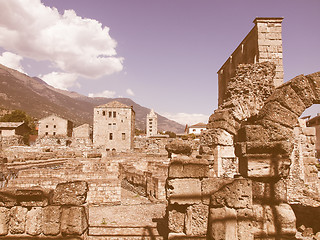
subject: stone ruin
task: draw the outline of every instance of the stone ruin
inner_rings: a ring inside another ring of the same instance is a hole
[[[320,239],[319,232],[320,183],[315,155],[315,129],[306,127],[305,121],[299,119],[300,115],[311,105],[320,103],[320,72],[307,75],[300,75],[283,84],[279,84],[279,59],[264,61],[256,61],[259,52],[254,57],[255,61],[237,55],[238,47],[235,56],[232,60],[237,63],[223,89],[221,94],[219,88],[219,107],[209,118],[207,129],[201,136],[199,154],[196,158],[190,151],[190,147],[181,145],[177,146],[170,144],[166,147],[172,158],[170,163],[166,188],[168,204],[167,210],[169,234],[169,239],[210,239],[214,240],[255,239],[306,239],[313,236],[313,239]],[[255,27],[258,33],[257,49],[261,49],[259,39],[260,30],[269,27],[277,32],[279,27],[273,20],[262,19],[263,24]],[[246,45],[252,34],[253,29],[240,45]],[[274,46],[272,38],[264,43]],[[277,53],[273,56],[281,56],[281,64],[283,56]],[[230,59],[226,68],[230,68]],[[277,45],[279,39],[274,39]],[[258,18],[255,22],[261,23]]]

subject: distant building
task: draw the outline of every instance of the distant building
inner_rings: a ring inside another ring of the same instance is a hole
[[[156,115],[153,109],[152,109],[148,115],[147,113],[146,126],[147,130],[146,128],[147,137],[149,137],[157,135],[158,131],[157,124],[157,113]]]
[[[103,147],[107,151],[111,150],[122,151],[133,149],[133,144],[135,125],[135,113],[132,108],[128,106],[117,101],[114,101],[94,108],[93,138],[93,143],[95,147]]]
[[[0,136],[3,137],[7,137],[22,136],[30,130],[30,129],[26,123],[24,122],[0,122]]]
[[[315,127],[316,133],[316,141],[315,146],[317,155],[317,159],[318,157],[320,160],[320,113],[318,113],[317,116],[307,121],[307,127]]]
[[[57,116],[53,114],[40,120],[39,119],[38,132],[38,136],[40,137],[49,136],[70,137],[72,136],[73,126],[73,122],[70,121]]]
[[[72,138],[72,146],[84,146],[91,145],[92,143],[92,129],[89,124],[83,124],[73,129]]]
[[[206,128],[207,124],[203,123],[199,123],[189,126],[187,124],[186,129],[186,131],[185,129],[186,134],[192,134],[199,135],[203,132],[202,131],[206,130]]]

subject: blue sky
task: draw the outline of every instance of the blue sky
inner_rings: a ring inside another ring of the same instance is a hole
[[[223,1],[207,0],[44,0],[0,0],[0,62],[10,64],[31,76],[41,77],[53,86],[78,92],[88,96],[129,97],[139,104],[153,109],[157,112],[181,123],[190,123],[205,122],[217,107],[218,89],[216,72],[222,65],[254,25],[252,21],[257,17],[284,17],[282,27],[285,82],[300,74],[307,74],[320,71],[320,29],[320,0],[271,0],[267,1],[255,0],[227,0]],[[320,111],[319,105],[315,105],[302,115],[314,115]]]

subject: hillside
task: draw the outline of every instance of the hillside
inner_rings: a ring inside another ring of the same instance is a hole
[[[64,118],[71,120],[77,125],[85,123],[93,124],[93,108],[96,106],[107,103],[114,100],[118,101],[127,105],[132,106],[136,114],[136,127],[140,129],[145,129],[146,116],[151,110],[138,104],[128,98],[92,98],[73,92],[57,89],[47,84],[40,79],[35,77],[33,78],[12,69],[6,67],[0,64],[0,108],[5,109],[20,109],[32,116],[39,119],[51,114],[54,113]],[[158,128],[161,130],[167,130],[180,133],[184,131],[184,126],[178,123],[168,119],[158,114]]]

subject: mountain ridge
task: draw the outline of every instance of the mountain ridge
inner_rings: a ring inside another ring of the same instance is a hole
[[[62,117],[70,120],[74,122],[76,126],[85,123],[92,125],[93,119],[93,111],[94,107],[115,100],[127,105],[132,106],[136,114],[136,127],[142,130],[145,130],[146,120],[146,116],[151,110],[136,103],[132,100],[128,98],[109,98],[97,97],[93,98],[85,96],[76,92],[72,92],[55,88],[49,85],[41,79],[37,77],[30,77],[25,74],[0,64],[0,108],[7,109],[19,109],[24,111],[36,118],[40,119],[54,113]],[[157,114],[158,116],[158,129],[161,130],[172,131],[178,133],[182,133],[184,129],[184,126],[174,121]]]

